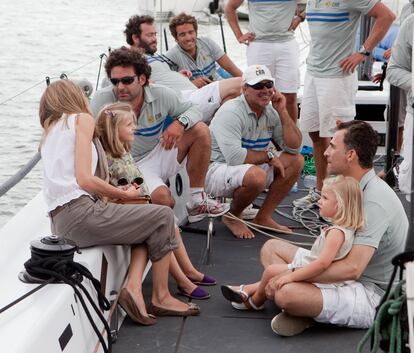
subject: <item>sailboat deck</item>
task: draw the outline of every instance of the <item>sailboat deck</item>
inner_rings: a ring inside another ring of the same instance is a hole
[[[259,250],[268,237],[259,234],[252,240],[236,240],[220,221],[215,221],[216,232],[213,238],[213,248],[210,258],[206,259],[205,244],[205,235],[183,231],[183,238],[192,260],[201,271],[213,276],[217,279],[218,285],[211,287],[205,287],[211,294],[210,300],[196,301],[201,307],[201,316],[188,318],[166,317],[158,318],[157,324],[150,327],[137,326],[127,317],[119,333],[118,340],[113,347],[113,353],[145,352],[180,353],[206,353],[211,352],[224,353],[257,352],[263,353],[272,352],[306,352],[310,353],[333,352],[355,352],[356,348],[366,331],[333,326],[333,325],[318,324],[300,335],[288,338],[280,337],[273,333],[270,327],[270,321],[280,310],[268,300],[263,312],[241,311],[233,309],[228,301],[221,296],[220,284],[234,284],[249,283],[257,280],[261,274],[261,267],[259,259]],[[305,195],[305,191],[301,190],[297,193],[292,193],[283,201],[283,205],[290,205],[292,200]],[[146,301],[150,301],[151,281],[149,276],[144,283],[144,290]],[[275,213],[275,219],[284,224],[298,226],[296,222],[287,219]],[[192,226],[206,230],[207,224],[201,222]],[[175,294],[175,284],[170,281],[170,291]],[[290,236],[292,240],[304,241],[298,237]],[[296,229],[297,232],[303,233],[305,229]],[[408,210],[407,203],[404,198],[404,206]]]

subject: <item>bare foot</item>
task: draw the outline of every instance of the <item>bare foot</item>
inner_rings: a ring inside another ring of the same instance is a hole
[[[164,309],[178,311],[185,311],[189,309],[189,305],[175,298],[169,294],[163,298],[161,299],[163,300],[157,300],[154,295],[152,298],[152,302],[154,306],[160,307]]]
[[[222,222],[226,225],[235,237],[241,239],[250,239],[254,238],[254,235],[245,224],[238,220],[229,218],[224,215],[222,218]]]
[[[177,281],[177,285],[187,293],[192,293],[197,287],[197,285],[192,282],[188,279],[187,280]]]
[[[279,224],[271,218],[261,218],[257,217],[253,220],[253,224],[254,223],[268,227],[280,230],[284,232],[292,233],[292,230],[286,226],[285,226]]]

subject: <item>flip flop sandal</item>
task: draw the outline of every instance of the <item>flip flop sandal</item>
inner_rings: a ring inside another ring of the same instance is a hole
[[[241,285],[240,285],[238,290],[233,289],[231,286],[226,285],[222,285],[221,288],[222,295],[228,300],[231,302],[240,303],[242,303],[248,300],[249,296],[244,290],[245,285],[243,284]]]
[[[257,306],[253,301],[251,297],[249,297],[247,301],[248,302],[248,306],[246,303],[246,301],[241,303],[233,302],[231,302],[232,307],[238,310],[247,311],[260,311],[264,310],[265,306],[264,304]]]

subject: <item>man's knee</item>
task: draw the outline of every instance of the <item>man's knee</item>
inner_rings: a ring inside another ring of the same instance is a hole
[[[267,175],[265,171],[264,170],[257,166],[252,166],[248,171],[245,176],[243,180],[243,186],[251,190],[256,190],[259,192],[263,191],[266,187]]]
[[[202,142],[210,146],[211,144],[211,138],[209,129],[207,125],[203,122],[198,122],[192,127],[184,133],[190,136],[191,136],[192,140]]]
[[[293,286],[289,284],[285,284],[284,286],[276,291],[275,292],[274,297],[274,301],[275,303],[280,309],[288,311],[293,308],[295,307],[296,302],[296,298],[294,290],[294,286]]]
[[[301,154],[297,154],[295,155],[288,155],[286,166],[287,167],[289,167],[294,173],[292,174],[297,174],[301,172],[304,166],[304,159],[302,155]]]
[[[219,81],[220,89],[220,95],[223,100],[238,96],[241,92],[242,82],[242,78],[240,77],[234,77],[236,78],[232,78],[224,80]]]
[[[175,203],[175,201],[169,189],[165,186],[161,186],[154,190],[151,194],[151,200],[153,204],[162,205],[172,208],[174,207]]]

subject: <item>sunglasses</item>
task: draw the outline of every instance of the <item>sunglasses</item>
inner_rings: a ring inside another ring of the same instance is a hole
[[[124,85],[128,85],[132,84],[137,76],[138,75],[133,75],[135,76],[127,76],[119,78],[111,78],[110,81],[114,86],[117,86],[120,82]]]
[[[270,81],[266,82],[259,82],[253,85],[247,85],[250,87],[256,90],[261,90],[266,87],[266,88],[270,89],[273,88],[274,84],[274,82],[273,81]]]
[[[126,178],[120,178],[117,182],[118,186],[125,186],[130,184]],[[140,185],[143,183],[143,178],[139,177],[138,177],[134,179],[133,179],[131,183],[131,184],[135,184]]]

